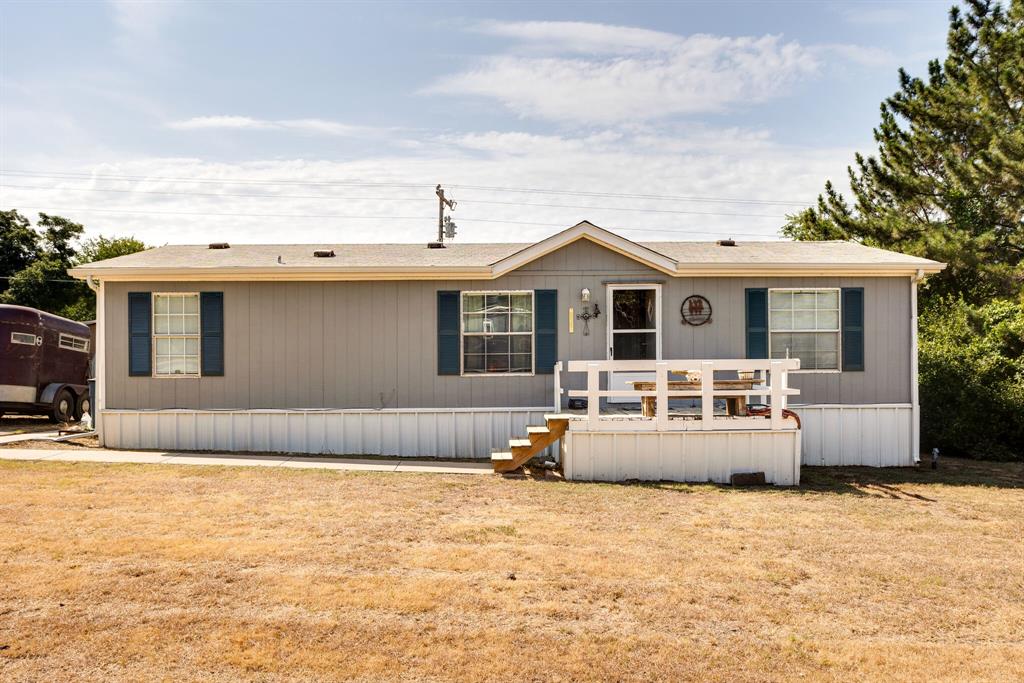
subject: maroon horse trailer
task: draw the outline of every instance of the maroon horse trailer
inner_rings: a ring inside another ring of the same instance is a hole
[[[43,414],[58,422],[77,420],[90,409],[88,378],[90,367],[90,329],[84,324],[31,308],[12,305],[0,305],[0,413]]]

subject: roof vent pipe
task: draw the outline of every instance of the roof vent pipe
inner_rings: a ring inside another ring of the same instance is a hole
[[[208,246],[209,249],[229,249],[230,247],[229,243],[225,242],[217,242],[213,243],[210,243]]]
[[[717,241],[718,246],[729,247],[736,247],[736,242],[731,238],[727,239],[723,239]]]

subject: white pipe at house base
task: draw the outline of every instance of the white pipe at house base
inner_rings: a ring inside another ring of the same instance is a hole
[[[96,430],[85,432],[68,434],[56,437],[52,437],[46,440],[56,442],[61,442],[79,438],[94,436],[99,435]]]

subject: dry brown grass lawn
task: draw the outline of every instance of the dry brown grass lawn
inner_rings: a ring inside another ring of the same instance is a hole
[[[939,474],[901,470],[806,470],[801,490],[737,490],[707,485],[621,486],[475,477],[169,466],[0,462],[0,678],[6,681],[283,680],[785,680],[1020,680],[1024,675],[1024,467],[946,461]]]
[[[41,416],[28,416],[6,415],[0,418],[0,436],[46,431],[53,431],[57,429],[58,425],[50,421],[47,417]]]

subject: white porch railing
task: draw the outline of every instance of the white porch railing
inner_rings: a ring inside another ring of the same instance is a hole
[[[766,430],[796,429],[795,421],[788,421],[782,416],[789,396],[799,395],[799,390],[788,387],[788,372],[799,369],[799,359],[748,359],[633,361],[568,361],[566,368],[560,361],[556,366],[554,383],[556,412],[561,410],[561,372],[586,373],[588,387],[584,390],[569,389],[566,393],[571,397],[585,397],[587,401],[586,425],[582,428],[588,431],[613,430],[617,431]],[[739,396],[752,397],[768,397],[770,408],[768,419],[763,416],[715,416],[714,411],[715,398],[734,398]],[[655,417],[642,417],[639,413],[626,416],[601,414],[601,399],[610,397],[656,397]],[[648,372],[654,375],[655,391],[613,389],[601,389],[601,374],[612,372]],[[754,373],[756,383],[751,389],[715,388],[715,372],[734,374],[741,371]],[[668,401],[673,398],[699,398],[701,402],[700,420],[696,415],[670,417]],[[684,372],[700,373],[699,387],[695,389],[669,390],[669,375]]]

